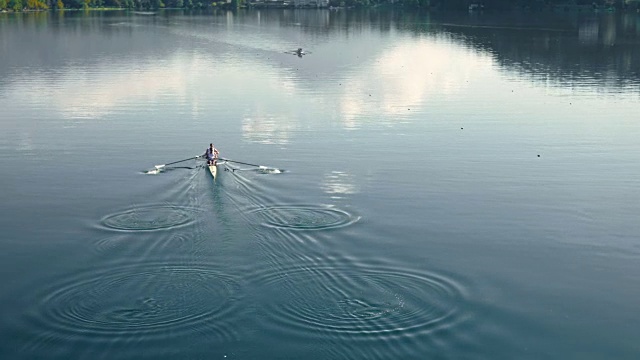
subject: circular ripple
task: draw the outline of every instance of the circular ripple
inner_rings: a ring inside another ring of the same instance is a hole
[[[167,233],[167,235],[162,237],[154,236],[140,242],[140,236],[132,237],[131,234],[118,234],[98,239],[94,241],[96,253],[104,254],[113,254],[122,251],[126,251],[137,254],[146,253],[152,250],[164,250],[171,247],[177,249],[195,241],[187,234],[176,232],[174,233]]]
[[[54,285],[39,296],[40,304],[31,313],[30,320],[36,328],[49,330],[62,336],[67,335],[76,337],[93,338],[133,335],[147,337],[207,331],[225,333],[224,326],[230,327],[234,312],[233,306],[238,295],[239,286],[231,277],[205,266],[191,265],[146,264],[135,266],[119,266],[113,269],[83,273],[63,283]]]
[[[105,238],[100,238],[94,241],[95,246],[97,253],[108,253],[113,252],[122,248],[126,245],[131,242],[127,237],[131,235],[120,234],[120,235],[104,237]]]
[[[174,228],[187,225],[193,222],[195,218],[195,213],[199,211],[197,208],[171,205],[148,205],[127,210],[104,217],[101,222],[104,226],[110,229],[122,231],[151,231]]]
[[[302,230],[320,230],[344,227],[356,222],[361,218],[353,216],[345,211],[331,207],[309,206],[283,205],[255,209],[253,212],[259,214],[265,219],[264,226],[275,228]]]
[[[410,336],[454,325],[460,317],[460,305],[464,298],[464,288],[453,280],[435,273],[420,273],[389,268],[370,269],[321,267],[309,269],[292,269],[277,273],[259,274],[256,278],[262,296],[267,299],[265,313],[273,317],[267,323],[281,330],[296,332],[307,331],[313,333],[319,331],[330,331],[336,334],[348,334],[352,336],[393,338],[403,336]]]

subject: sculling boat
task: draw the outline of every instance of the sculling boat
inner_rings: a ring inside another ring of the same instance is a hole
[[[216,180],[218,171],[217,166],[218,165],[209,165],[208,167],[210,172],[215,180]]]

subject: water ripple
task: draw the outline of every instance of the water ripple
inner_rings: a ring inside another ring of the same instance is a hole
[[[251,211],[258,214],[264,218],[263,226],[274,228],[300,230],[324,230],[345,227],[357,222],[360,218],[342,210],[327,206],[301,205],[274,205]]]
[[[33,329],[63,338],[84,338],[89,341],[135,336],[146,339],[207,331],[225,338],[229,337],[239,293],[239,284],[231,277],[206,265],[180,265],[158,263],[152,264],[120,266],[116,268],[80,273],[62,283],[54,284],[40,294],[37,308],[30,312],[28,321]]]
[[[190,224],[195,221],[195,214],[201,210],[193,207],[163,204],[154,204],[134,208],[108,215],[101,220],[101,224],[107,228],[120,231],[150,231],[170,229]]]
[[[200,240],[193,234],[193,230],[188,232],[167,232],[160,236],[155,234],[146,237],[136,236],[126,233],[120,233],[111,236],[100,238],[94,241],[95,251],[102,256],[118,261],[124,259],[131,259],[132,256],[138,256],[142,258],[150,256],[154,253],[158,254],[175,253],[185,250],[189,250],[198,251],[197,244]]]
[[[254,277],[261,292],[273,296],[266,296],[265,313],[271,317],[269,323],[283,331],[307,332],[328,331],[339,336],[379,339],[390,339],[427,333],[452,326],[462,319],[461,304],[465,297],[465,288],[453,279],[434,273],[391,268],[349,268],[322,266],[313,268],[295,268],[277,272],[262,273]]]

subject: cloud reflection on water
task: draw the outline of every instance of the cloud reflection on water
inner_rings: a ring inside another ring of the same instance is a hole
[[[150,108],[165,96],[169,96],[175,100],[183,100],[187,97],[189,69],[176,66],[180,61],[179,56],[171,60],[159,62],[149,59],[142,61],[131,70],[129,63],[115,64],[99,64],[94,67],[70,66],[60,70],[53,76],[31,76],[30,81],[18,81],[9,86],[8,97],[18,99],[28,92],[36,95],[19,101],[26,101],[28,105],[34,108],[54,110],[64,119],[73,120],[85,120],[98,119],[118,109],[125,108],[130,104],[147,103]],[[23,79],[28,76],[15,76]],[[196,58],[191,62],[197,62]]]
[[[491,58],[470,50],[447,43],[424,39],[414,41],[405,41],[377,56],[372,68],[365,67],[351,80],[341,100],[341,108],[346,128],[356,128],[360,126],[357,120],[367,115],[377,115],[383,123],[390,124],[403,121],[411,107],[419,106],[433,96],[448,96],[460,92],[476,74],[491,70],[493,63]]]

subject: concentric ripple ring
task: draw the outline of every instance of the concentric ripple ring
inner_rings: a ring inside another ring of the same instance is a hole
[[[159,204],[157,205],[149,205],[130,209],[109,215],[105,217],[101,220],[101,224],[109,229],[121,231],[152,231],[169,229],[187,225],[195,221],[195,213],[201,211],[196,208],[185,206]]]
[[[264,219],[263,226],[282,229],[301,230],[324,230],[345,227],[357,222],[360,218],[349,213],[343,210],[328,206],[298,205],[275,205],[254,210],[251,212],[259,214]]]
[[[28,321],[32,328],[44,330],[62,337],[84,338],[88,341],[104,338],[134,335],[148,339],[158,337],[203,331],[221,334],[229,333],[234,317],[234,306],[239,295],[239,285],[233,278],[207,265],[180,265],[161,263],[121,265],[114,268],[83,272],[43,290],[38,296],[40,300],[36,308],[29,312]]]
[[[329,331],[335,335],[344,334],[357,337],[380,338],[392,338],[430,332],[440,328],[453,326],[461,316],[461,304],[464,300],[466,289],[456,281],[440,274],[392,268],[358,268],[324,266],[309,268],[295,268],[255,275],[256,285],[265,298],[272,300],[265,303],[265,314],[269,314],[276,329],[299,332]]]

